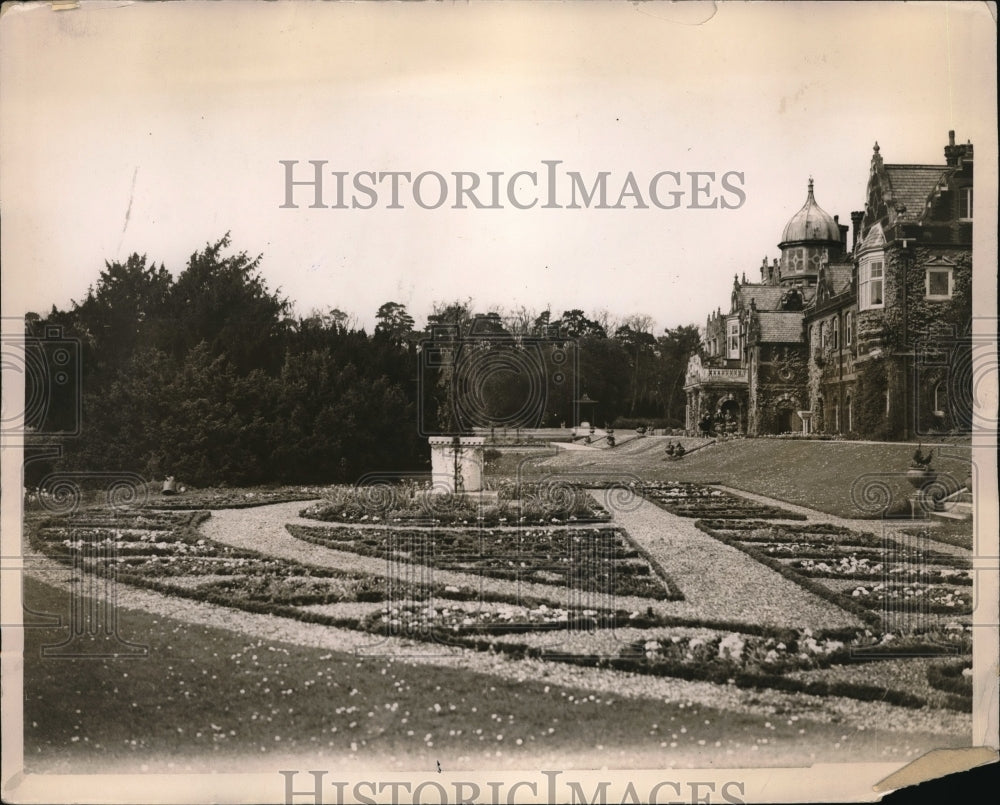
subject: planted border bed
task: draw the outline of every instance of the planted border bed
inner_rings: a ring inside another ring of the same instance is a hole
[[[485,497],[446,493],[426,485],[404,483],[351,487],[333,487],[324,491],[323,500],[299,512],[301,517],[327,522],[362,524],[377,523],[395,525],[430,523],[440,525],[492,527],[514,525],[581,524],[607,523],[611,518],[609,512],[582,489],[572,484],[554,483],[500,483],[494,491],[494,495]]]
[[[191,490],[175,495],[151,495],[141,508],[153,510],[184,511],[200,511],[222,509],[249,508],[288,502],[313,500],[322,495],[323,488],[283,487],[276,489],[205,489]]]
[[[874,624],[881,623],[880,613],[912,611],[937,614],[966,615],[971,613],[972,597],[964,588],[972,584],[970,560],[932,551],[919,551],[891,537],[886,538],[821,524],[798,525],[743,523],[715,520],[696,522],[700,530],[744,552],[807,589]]]
[[[703,484],[672,482],[646,482],[641,488],[642,495],[662,508],[678,516],[694,518],[706,517],[715,519],[742,520],[753,518],[793,520],[807,520],[806,516],[778,507],[761,504]]]
[[[559,585],[573,589],[662,600],[682,600],[683,594],[662,567],[630,539],[622,529],[609,527],[497,529],[443,529],[423,530],[399,528],[364,529],[348,526],[317,527],[288,524],[285,529],[296,538],[331,549],[505,580]]]

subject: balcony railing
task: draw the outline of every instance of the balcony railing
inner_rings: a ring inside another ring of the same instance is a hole
[[[718,368],[707,367],[703,371],[703,377],[707,379],[722,379],[743,382],[748,382],[748,375],[746,369]]]

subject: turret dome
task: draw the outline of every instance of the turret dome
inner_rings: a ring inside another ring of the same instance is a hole
[[[813,187],[813,181],[810,177],[808,187],[808,193],[806,201],[802,208],[791,218],[784,229],[781,243],[791,243],[809,241],[818,241],[840,243],[841,239],[840,229],[836,220],[815,202]]]

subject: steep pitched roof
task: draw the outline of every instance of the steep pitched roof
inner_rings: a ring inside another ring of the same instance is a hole
[[[738,294],[739,306],[745,309],[749,307],[752,298],[758,310],[775,310],[779,308],[782,295],[788,289],[776,285],[748,284],[741,285]]]
[[[946,166],[887,164],[884,167],[890,186],[893,204],[890,208],[890,213],[894,215],[895,220],[901,222],[915,222],[921,219],[925,213],[927,200],[939,183],[955,170]]]
[[[851,264],[831,264],[827,266],[826,272],[831,284],[834,295],[842,293],[850,287],[852,278],[853,268]]]
[[[802,343],[804,339],[802,323],[803,314],[799,311],[789,312],[766,311],[758,313],[759,331],[759,341],[769,343]]]

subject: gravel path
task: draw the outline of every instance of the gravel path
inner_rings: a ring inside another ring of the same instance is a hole
[[[678,517],[643,499],[635,498],[631,505],[613,508],[614,523],[623,526],[631,536],[657,559],[685,595],[685,601],[652,601],[638,597],[620,596],[604,600],[570,600],[566,587],[521,583],[516,588],[520,594],[554,600],[567,606],[609,606],[640,611],[651,605],[655,613],[676,617],[757,623],[792,627],[831,628],[862,625],[860,619],[813,595],[739,551],[725,545],[696,529],[691,519]],[[410,574],[410,580],[459,586],[470,585],[483,591],[510,594],[515,588],[511,582],[419,566],[391,563],[382,558],[359,556],[292,538],[284,526],[288,523],[317,527],[317,521],[297,516],[304,504],[298,502],[248,509],[218,510],[200,527],[205,536],[226,544],[312,564],[349,571],[400,577],[400,571]]]
[[[137,609],[189,623],[232,630],[253,638],[358,654],[372,662],[392,660],[406,664],[455,667],[517,681],[545,679],[548,683],[619,696],[675,703],[682,702],[727,710],[734,714],[782,714],[783,719],[794,716],[813,721],[891,732],[905,733],[922,732],[941,735],[964,736],[971,732],[970,716],[936,709],[909,709],[839,697],[821,697],[767,690],[743,690],[736,687],[641,675],[607,669],[586,668],[532,659],[514,660],[502,655],[386,637],[244,611],[157,593],[121,584],[115,592],[120,621],[127,622],[127,610]],[[42,556],[26,561],[25,572],[45,583],[64,588],[72,587],[72,570]]]
[[[537,598],[552,601],[564,607],[595,608],[619,607],[634,610],[644,610],[652,603],[657,610],[657,602],[633,596],[589,596],[585,593],[575,592],[562,585],[550,585],[494,579],[419,565],[390,561],[384,558],[365,556],[321,546],[295,538],[285,528],[286,524],[334,528],[337,524],[299,517],[298,512],[304,507],[302,501],[248,509],[217,510],[199,527],[206,537],[231,546],[256,550],[266,554],[339,570],[385,576],[404,581],[473,587],[484,592]]]
[[[648,501],[637,497],[627,504],[613,509],[613,521],[620,525],[662,565],[684,594],[685,601],[665,602],[654,608],[671,615],[680,615],[700,618],[813,629],[862,626],[862,622],[853,615],[816,596],[740,551],[709,536],[695,527],[694,520],[673,515]]]

